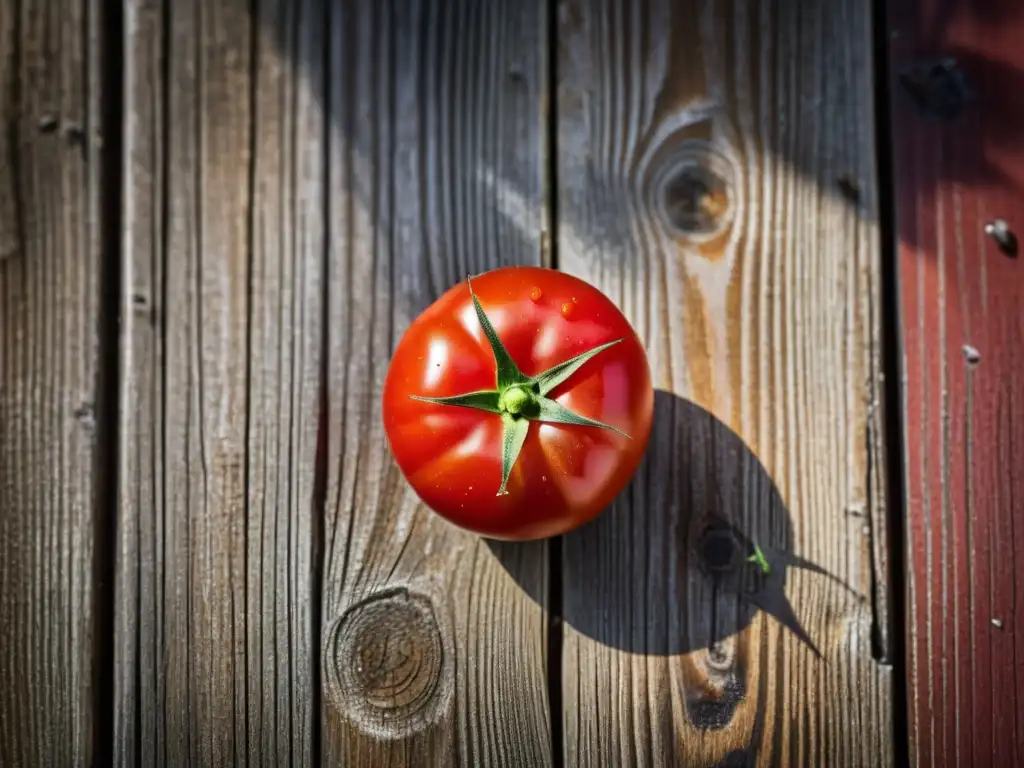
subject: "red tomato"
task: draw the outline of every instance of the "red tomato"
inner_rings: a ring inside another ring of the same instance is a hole
[[[653,395],[649,364],[641,341],[619,309],[593,285],[556,270],[534,267],[505,267],[488,272],[452,287],[413,322],[399,342],[390,364],[383,390],[384,427],[396,462],[419,497],[438,514],[458,526],[491,538],[522,540],[543,538],[568,532],[597,516],[631,480],[646,448],[652,423]]]

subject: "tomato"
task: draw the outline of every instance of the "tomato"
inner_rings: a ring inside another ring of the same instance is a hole
[[[387,372],[383,392],[383,420],[393,459],[421,500],[433,511],[459,527],[494,539],[525,540],[561,535],[591,520],[612,502],[634,475],[650,437],[654,397],[648,360],[640,339],[614,303],[594,286],[557,270],[535,267],[504,267],[478,275],[451,288],[414,320],[398,343]]]

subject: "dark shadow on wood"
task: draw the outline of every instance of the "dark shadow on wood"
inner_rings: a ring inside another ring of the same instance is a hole
[[[558,21],[547,0],[530,0],[521,5],[454,0],[441,4],[379,0],[304,0],[302,10],[278,10],[286,17],[314,15],[325,28],[329,69],[323,103],[331,125],[330,141],[345,159],[346,180],[371,214],[385,248],[397,226],[423,225],[422,256],[393,288],[415,314],[450,286],[485,267],[490,260],[467,246],[482,241],[465,233],[476,232],[503,249],[502,260],[510,263],[535,262],[544,226],[536,201],[557,204],[547,163],[540,161],[528,177],[521,173],[524,164],[513,157],[518,142],[495,140],[498,136],[521,136],[559,101],[546,70],[517,60],[512,50],[497,51],[493,43],[497,27],[522,27],[530,35],[534,27]],[[794,170],[827,197],[845,202],[860,218],[876,219],[876,193],[865,173],[871,169],[870,158],[859,158],[862,126],[820,132],[821,115],[835,108],[831,100],[849,99],[847,83],[815,84],[816,107],[801,110],[797,122],[768,111],[755,117],[768,121],[762,139],[766,161]],[[322,71],[321,50],[313,45],[311,54],[294,42],[293,24],[268,13],[259,15],[260,30],[302,74]],[[629,206],[618,205],[595,221],[572,221],[563,207],[557,211],[559,227],[566,227],[596,254],[604,253],[610,228],[628,228]],[[618,168],[603,168],[597,152],[586,161],[593,198],[616,202],[636,198],[638,181]],[[770,35],[802,28],[802,14],[821,14],[818,0],[779,0],[772,4]],[[457,188],[459,200],[484,199],[487,215],[474,220],[462,218],[463,210],[443,208],[441,188]],[[690,211],[694,189],[704,190],[714,169],[703,168],[704,176],[682,178],[664,188],[685,197],[670,204]],[[393,221],[394,198],[412,194],[424,200],[420,222]],[[673,143],[690,145],[701,129],[658,139],[656,119],[638,145],[657,141],[665,146],[666,163]],[[481,98],[482,91],[504,89],[503,101],[522,105],[501,115],[490,111],[496,100]],[[660,160],[641,174],[652,179],[663,175]],[[356,110],[355,95],[367,104],[366,93],[372,93],[372,110]],[[402,285],[425,285],[429,290],[406,291]],[[356,64],[375,60],[373,72]],[[595,98],[592,110],[610,109]],[[738,127],[727,124],[723,132],[734,135]],[[558,131],[543,131],[550,144]],[[821,75],[808,75],[807,88]],[[630,257],[615,249],[615,259]],[[558,65],[551,54],[548,67]],[[831,170],[844,171],[826,179]],[[808,71],[816,60],[807,58]]]
[[[548,544],[548,589],[547,686],[553,768],[563,768],[565,761],[563,670],[564,629],[560,617],[564,603],[562,575],[563,571],[563,551],[561,537],[553,537]],[[546,179],[545,193],[549,208],[549,220],[554,224],[556,233],[560,214],[559,205],[559,115],[557,98],[549,98],[546,133],[548,148],[544,171]],[[547,93],[557,95],[559,86],[559,2],[549,0],[547,20]],[[543,252],[541,266],[559,269],[559,238],[551,236],[546,261]]]
[[[431,186],[456,183],[467,198],[488,199],[492,215],[476,221],[460,220],[457,211],[432,210],[426,202],[422,218],[434,235],[423,239],[424,255],[443,248],[447,259],[419,259],[416,277],[430,286],[429,293],[410,291],[407,298],[414,313],[425,307],[425,295],[436,297],[447,287],[482,268],[487,260],[462,245],[480,241],[460,234],[471,229],[493,229],[510,262],[534,261],[541,224],[538,211],[526,211],[534,231],[523,231],[522,202],[533,203],[542,184],[551,184],[538,167],[535,178],[505,172],[518,164],[504,161],[508,148],[487,138],[496,133],[521,134],[526,121],[537,119],[542,101],[557,102],[546,74],[497,57],[489,39],[496,25],[507,23],[507,5],[451,0],[441,12],[436,5],[385,0],[304,0],[305,10],[281,13],[323,16],[330,64],[329,88],[322,98],[332,126],[331,140],[347,147],[355,167],[391,167],[391,184],[377,186],[374,171],[353,174],[351,182],[385,234],[402,224],[389,219],[393,196],[414,193],[427,201],[440,199]],[[1010,0],[979,3],[966,0],[941,0],[924,43],[903,49],[897,33],[890,74],[876,60],[875,71],[891,78],[895,105],[915,113],[919,132],[938,131],[949,150],[935,163],[932,184],[952,182],[967,186],[983,186],[1007,181],[1005,168],[972,150],[980,134],[1008,151],[1018,151],[1018,127],[1024,119],[1024,100],[1015,97],[1024,85],[1024,71],[987,57],[985,52],[949,45],[945,33],[950,25],[966,22],[993,29],[1022,13],[1023,4]],[[795,122],[771,113],[756,116],[765,121],[762,151],[768,160],[796,172],[825,196],[843,201],[863,219],[878,220],[882,199],[863,177],[872,160],[857,157],[861,125],[823,133],[814,127],[848,95],[846,82],[820,83],[813,94],[816,107],[802,110]],[[295,43],[292,25],[265,13],[258,18],[262,31],[300,71],[319,72],[323,65]],[[971,97],[952,117],[935,119],[935,111],[921,108],[921,92],[948,96],[949,77],[930,78],[947,60]],[[800,29],[804,16],[822,12],[818,0],[776,0],[765,35]],[[623,200],[635,196],[634,180],[614,169],[599,168],[593,159],[587,161],[596,199]],[[521,95],[522,110],[501,116],[507,125],[497,124],[498,115],[481,111],[481,90],[498,87]],[[607,226],[626,227],[629,222],[559,221],[599,254]],[[535,0],[511,24],[539,22],[549,12],[547,3]],[[358,90],[374,90],[374,114],[358,114],[349,98]],[[808,49],[800,67],[827,74],[835,67],[815,66],[814,55],[831,56],[825,47],[815,55]],[[405,163],[429,139],[442,153]],[[379,64],[372,73],[357,68],[356,62],[374,58]],[[523,242],[508,249],[508,236],[518,230]],[[688,142],[693,130],[663,143]],[[356,56],[358,49],[377,51],[378,57]],[[828,171],[843,168],[848,171],[826,179]],[[652,179],[660,169],[648,168]]]
[[[872,645],[874,658],[882,664],[896,665],[897,673],[891,676],[893,755],[896,765],[910,765],[907,676],[902,672],[902,663],[906,658],[906,624],[905,601],[906,577],[904,521],[906,517],[904,474],[904,451],[902,385],[903,380],[898,281],[898,239],[892,122],[894,76],[892,72],[890,44],[893,35],[888,16],[890,8],[886,0],[872,0],[876,165],[879,184],[879,221],[881,268],[881,318],[881,342],[882,368],[887,374],[881,388],[881,397],[888,417],[884,420],[882,442],[885,447],[886,466],[869,465],[869,483],[881,482],[885,485],[886,525],[875,533],[889,554],[888,567],[881,577],[888,579],[889,610],[883,615],[879,610],[879,598],[886,586],[874,569],[871,582],[873,615]]]
[[[769,474],[739,436],[700,406],[661,390],[656,393],[654,426],[647,455],[633,481],[612,507],[592,522],[562,538],[563,568],[574,584],[590,584],[588,592],[566,598],[558,622],[607,646],[642,654],[673,655],[712,647],[747,627],[757,609],[769,614],[821,656],[785,595],[786,578],[791,568],[803,568],[839,582],[859,599],[853,589],[818,566],[794,554],[790,517]],[[529,592],[531,564],[520,555],[521,545],[488,541],[492,552],[515,580]],[[596,543],[614,540],[600,531],[606,526],[633,531],[630,537],[618,537],[615,550],[595,551]],[[766,578],[756,562],[748,561],[756,544],[770,564]],[[726,530],[726,537],[708,546],[707,530]],[[540,603],[545,596],[530,594]]]
[[[117,520],[120,444],[119,434],[120,396],[120,311],[122,296],[122,182],[124,110],[122,80],[124,69],[124,24],[123,9],[120,3],[91,2],[86,5],[87,13],[99,34],[86,38],[99,45],[100,125],[101,142],[92,158],[99,168],[100,207],[98,225],[101,250],[97,380],[95,476],[96,484],[93,567],[94,571],[93,622],[97,651],[92,672],[95,710],[95,765],[114,764],[115,736],[115,640]]]
[[[540,141],[546,130],[542,96],[550,84],[532,49],[528,61],[509,60],[516,48],[495,46],[495,38],[508,36],[498,28],[519,28],[526,41],[548,42],[539,34],[548,16],[545,2],[534,0],[521,4],[451,0],[445,3],[407,3],[396,0],[325,0],[328,69],[325,100],[332,157],[343,158],[341,185],[351,189],[373,219],[377,248],[385,252],[395,243],[411,241],[398,230],[418,229],[422,234],[420,254],[405,254],[402,275],[394,274],[393,294],[414,317],[453,284],[495,265],[494,253],[480,250],[481,241],[500,249],[499,259],[502,264],[534,264],[543,262],[540,209],[545,173]],[[522,162],[523,140],[502,141],[500,136],[526,136],[538,134],[536,164]],[[290,41],[278,39],[282,52],[301,68],[319,69],[321,62],[308,62]],[[419,221],[399,221],[397,200],[419,199]],[[525,228],[512,211],[517,211],[536,226]],[[483,95],[496,87],[505,90],[501,97]],[[375,60],[373,72],[356,64]],[[279,27],[271,24],[266,31],[276,34]]]
[[[1024,99],[1018,97],[1024,87],[1024,69],[995,59],[985,52],[957,45],[939,44],[900,52],[893,62],[893,88],[896,101],[914,123],[948,144],[953,153],[936,166],[932,183],[953,181],[966,186],[1008,185],[1016,190],[1024,186],[1024,179],[1018,178],[992,158],[976,153],[981,146],[996,147],[1016,155],[1021,154],[1020,128],[1024,121]]]
[[[1024,191],[1024,147],[1019,138],[1024,119],[1024,69],[1010,62],[998,60],[985,46],[965,44],[964,30],[973,29],[981,33],[968,35],[976,41],[1024,16],[1024,5],[1016,0],[937,0],[929,3],[887,4],[876,2],[876,25],[885,42],[876,47],[876,70],[891,98],[892,119],[879,124],[878,139],[880,148],[892,140],[894,155],[920,197],[927,201],[941,187],[956,185],[961,188],[983,190],[996,187]],[[934,227],[901,228],[897,237],[906,244],[921,249],[922,255],[934,259],[939,247]],[[1010,222],[1020,236],[1024,218]],[[993,256],[1000,252],[996,243],[992,243]],[[897,182],[891,178],[879,180],[883,184]],[[893,124],[901,127],[894,135]]]

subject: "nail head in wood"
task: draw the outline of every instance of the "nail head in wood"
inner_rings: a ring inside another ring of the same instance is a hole
[[[51,114],[44,114],[38,119],[37,126],[39,131],[44,134],[53,133],[58,128],[59,124],[57,117]]]
[[[1003,219],[997,219],[985,225],[984,231],[988,235],[997,243],[1000,248],[1006,255],[1016,257],[1018,252],[1018,243],[1015,235]]]
[[[84,143],[85,136],[84,129],[77,123],[71,122],[67,122],[62,128],[63,135],[67,142],[72,145],[80,145]]]
[[[87,402],[82,402],[74,411],[74,415],[82,427],[90,431],[94,430],[96,426],[96,420],[94,410],[92,404]]]

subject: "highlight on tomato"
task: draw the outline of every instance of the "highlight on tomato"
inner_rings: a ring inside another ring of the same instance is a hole
[[[593,519],[615,499],[633,477],[649,441],[654,399],[650,370],[644,347],[626,318],[610,299],[590,283],[552,268],[516,266],[491,270],[452,287],[412,322],[397,346],[387,371],[383,392],[383,419],[389,445],[397,464],[420,499],[435,512],[457,526],[493,539],[526,540],[561,535]]]

